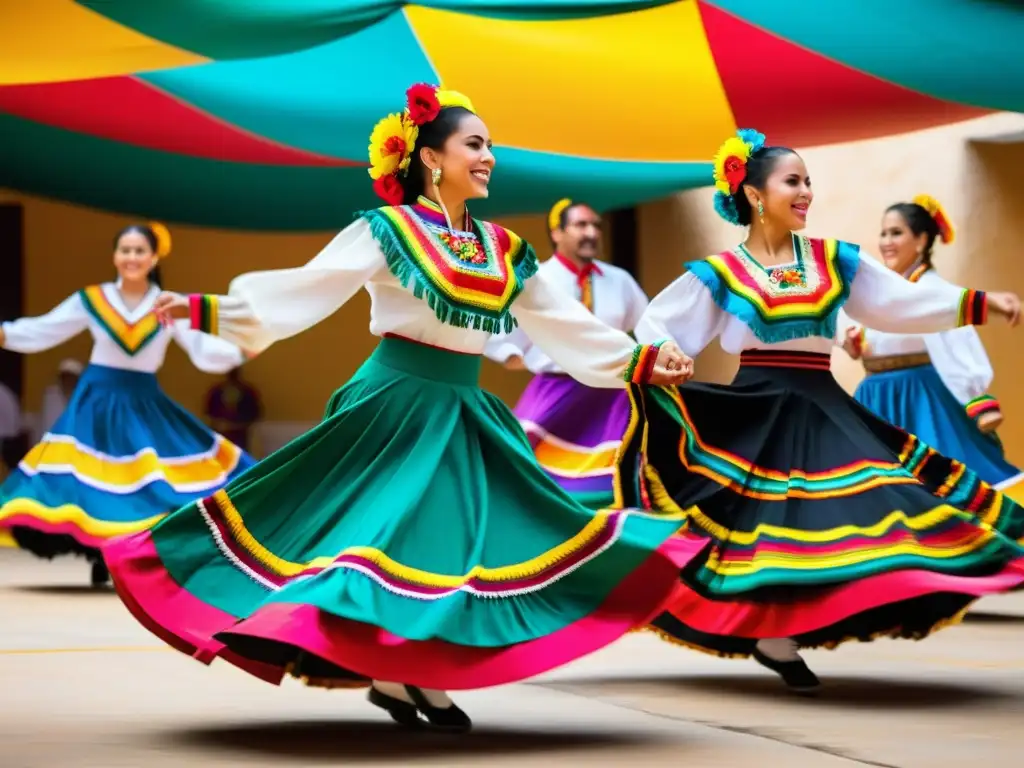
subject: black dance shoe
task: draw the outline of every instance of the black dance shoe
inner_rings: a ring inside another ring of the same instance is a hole
[[[419,716],[416,705],[390,696],[371,686],[367,698],[370,703],[387,712],[395,722],[405,727],[416,728],[420,727],[424,724]]]
[[[408,694],[414,701],[418,710],[426,719],[431,729],[452,733],[466,733],[472,728],[472,721],[466,713],[453,703],[449,707],[441,708],[431,705],[422,691],[417,687],[406,685],[405,688]]]
[[[110,574],[104,562],[100,560],[92,562],[91,569],[91,585],[94,587],[101,587],[106,585],[110,580]]]
[[[782,661],[771,658],[755,647],[753,654],[753,659],[766,668],[776,673],[781,677],[788,688],[794,692],[804,694],[809,694],[817,691],[821,685],[818,678],[802,659],[787,661]]]

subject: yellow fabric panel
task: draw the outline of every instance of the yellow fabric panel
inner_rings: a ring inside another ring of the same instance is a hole
[[[85,79],[207,63],[209,59],[163,43],[129,29],[77,4],[72,0],[7,0],[0,3],[0,85],[39,83]]]
[[[723,140],[737,129],[722,87],[695,2],[679,2],[648,10],[599,18],[550,21],[503,20],[411,6],[403,11],[444,86],[467,94],[488,126],[495,142],[505,146],[596,158],[641,161],[709,161]]]

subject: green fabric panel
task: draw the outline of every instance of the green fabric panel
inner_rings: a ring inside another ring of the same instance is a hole
[[[895,3],[853,2],[846,0],[774,0],[765,3],[746,0],[706,0],[707,4],[715,6],[790,41],[879,78],[931,96],[963,104],[1012,111],[1024,111],[1024,57],[1019,48],[1024,34],[1024,5],[1018,0],[901,0]],[[716,51],[716,56],[743,55],[737,51]]]
[[[679,0],[426,0],[416,3],[407,3],[400,0],[257,0],[250,2],[233,0],[75,0],[80,4],[102,15],[156,39],[217,60],[259,57],[302,50],[342,38],[377,22],[407,5],[415,5],[474,14],[515,19],[568,19],[619,13],[655,7]]]
[[[355,211],[380,206],[365,169],[250,165],[215,161],[150,150],[79,134],[0,114],[0,186],[102,209],[176,223],[266,231],[340,230],[350,222]],[[469,202],[473,215],[479,218],[546,212],[552,201],[546,190],[558,190],[558,194],[586,199],[600,212],[666,196],[674,191],[705,185],[710,177],[710,163],[630,163],[572,158],[497,146],[498,163],[489,199]],[[151,183],[123,184],[123,170]]]
[[[590,522],[591,513],[571,500],[542,472],[514,415],[495,397],[468,383],[475,373],[458,368],[463,363],[451,354],[417,346],[396,365],[422,368],[424,376],[411,376],[395,366],[410,344],[386,341],[332,400],[332,411],[318,427],[293,441],[228,486],[227,491],[252,536],[277,556],[294,563],[335,556],[352,546],[374,547],[402,565],[437,574],[462,575],[478,564],[491,568],[524,563],[572,538]],[[375,625],[412,640],[438,639],[476,647],[501,647],[547,635],[595,611],[610,592],[679,528],[680,521],[631,516],[620,538],[608,549],[542,590],[516,596],[480,597],[462,591],[434,600],[405,596],[350,568],[332,568],[294,582],[277,591],[254,589],[210,546],[211,536],[202,518],[190,507],[155,526],[152,535],[165,566],[174,580],[200,599],[237,616],[249,615],[263,602],[311,604],[334,615]]]
[[[198,67],[186,67],[138,75],[138,79],[154,84],[163,91],[234,126],[285,145],[329,156],[367,162],[368,136],[381,116],[404,108],[406,89],[415,82],[437,82],[438,78],[403,14],[396,14],[362,31],[323,45],[285,55],[235,61],[224,61]],[[371,89],[366,66],[353,66],[353,62],[366,62],[373,72]]]

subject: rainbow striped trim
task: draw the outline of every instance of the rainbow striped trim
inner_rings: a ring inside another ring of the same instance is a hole
[[[859,247],[842,241],[814,239],[793,235],[793,244],[796,261],[795,270],[803,274],[803,284],[783,288],[771,279],[771,272],[757,262],[740,247],[686,265],[687,269],[707,287],[717,305],[724,311],[740,319],[760,341],[772,343],[813,336],[834,338],[838,311],[847,299],[859,266]]]
[[[985,413],[1002,411],[999,401],[994,396],[987,394],[983,394],[969,401],[965,407],[967,413],[970,418],[976,420]]]
[[[360,214],[368,223],[387,260],[389,269],[400,283],[410,287],[417,298],[425,298],[439,320],[450,325],[495,333],[511,331],[517,324],[510,311],[513,302],[537,268],[537,258],[531,246],[516,234],[495,224],[472,219],[473,232],[459,233],[478,238],[486,256],[485,263],[477,264],[460,261],[438,236],[448,228],[431,216],[437,212],[422,205],[377,208]]]
[[[192,329],[213,335],[217,335],[219,331],[219,299],[217,295],[207,294],[189,294],[190,325]]]
[[[958,312],[958,327],[969,325],[979,326],[987,323],[987,298],[985,292],[971,289],[964,289],[960,300]]]
[[[152,310],[133,323],[128,322],[114,305],[110,301],[101,285],[93,285],[80,290],[79,295],[87,311],[127,355],[134,356],[160,333],[161,326]]]
[[[477,565],[464,574],[437,574],[399,563],[378,549],[364,546],[351,546],[334,556],[323,556],[304,563],[285,560],[269,551],[247,530],[243,518],[224,489],[195,503],[223,554],[237,567],[268,590],[276,590],[298,577],[308,576],[330,569],[346,569],[360,572],[388,591],[413,599],[436,600],[464,593],[483,598],[508,598],[541,590],[582,566],[614,545],[619,538],[630,512],[623,510],[605,510],[595,513],[575,536],[528,560],[494,568]]]
[[[649,381],[661,347],[665,340],[660,340],[652,344],[646,345],[637,345],[630,361],[623,372],[622,377],[624,381],[639,384],[643,384]]]
[[[998,552],[1015,548],[1011,541],[987,526],[978,525],[973,515],[948,505],[938,505],[932,509],[913,516],[897,509],[870,527],[845,526],[828,530],[811,532],[765,524],[758,525],[754,531],[730,531],[724,545],[716,542],[696,577],[701,583],[714,584],[715,594],[737,594],[773,584],[798,582],[819,583],[841,578],[855,578],[899,567],[925,567],[943,572],[953,572],[985,563]],[[704,516],[698,510],[693,521],[702,526]]]
[[[918,480],[902,458],[898,461],[862,460],[823,471],[809,472],[795,468],[782,470],[761,466],[741,456],[708,444],[701,438],[677,389],[673,388],[650,389],[651,394],[667,412],[674,415],[681,427],[678,456],[685,470],[705,477],[744,497],[768,501],[780,501],[788,499],[823,499],[857,495],[873,488],[889,485],[917,484]]]

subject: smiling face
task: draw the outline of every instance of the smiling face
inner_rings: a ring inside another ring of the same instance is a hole
[[[745,188],[747,199],[751,202],[754,220],[758,218],[758,200],[762,201],[764,208],[764,219],[774,227],[784,228],[791,231],[797,231],[805,228],[809,208],[813,200],[810,179],[804,162],[800,156],[795,153],[787,153],[776,158],[766,179],[763,189]]]
[[[125,281],[136,282],[148,279],[149,274],[156,265],[157,261],[151,244],[144,234],[135,230],[129,230],[120,236],[116,244],[114,255],[114,264],[119,276]]]
[[[885,213],[882,220],[879,244],[880,255],[886,265],[892,270],[902,274],[908,271],[921,256],[927,242],[927,233],[915,235],[904,217],[898,211],[890,210]]]
[[[485,124],[478,116],[466,113],[459,121],[455,130],[445,141],[440,150],[426,148],[422,149],[422,157],[427,170],[429,184],[430,169],[437,167],[442,169],[441,192],[445,200],[485,198],[489,195],[488,186],[495,163],[490,136]]]

